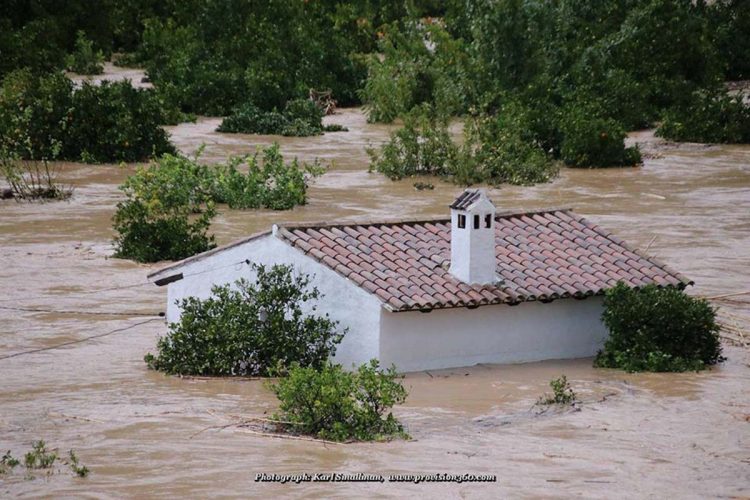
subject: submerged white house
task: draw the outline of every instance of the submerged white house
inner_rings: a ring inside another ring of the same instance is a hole
[[[327,313],[349,330],[337,350],[335,360],[348,367],[377,357],[385,365],[395,364],[402,372],[468,366],[480,363],[514,363],[593,356],[602,345],[607,333],[601,321],[604,292],[621,280],[633,288],[651,284],[683,288],[692,282],[663,264],[640,253],[616,237],[567,209],[498,214],[483,190],[465,190],[450,207],[450,219],[342,224],[278,226],[152,272],[148,279],[168,289],[167,321],[178,321],[180,314],[178,302],[187,296],[209,297],[212,286],[253,277],[251,264],[292,264],[297,271],[309,274],[324,297],[318,304],[318,313]]]

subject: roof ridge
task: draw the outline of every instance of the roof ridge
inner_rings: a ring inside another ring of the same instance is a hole
[[[278,227],[288,230],[339,227],[360,226],[364,227],[377,226],[383,226],[403,224],[417,224],[441,222],[450,222],[450,217],[444,217],[422,218],[403,218],[383,219],[375,221],[363,221],[359,222],[355,221],[343,222],[316,221],[304,222],[293,222],[288,224],[284,222],[277,223]],[[520,211],[516,210],[511,210],[496,212],[495,217],[498,218],[510,218],[508,217],[558,212],[571,212],[573,209],[569,207],[550,207],[546,208],[534,208]]]

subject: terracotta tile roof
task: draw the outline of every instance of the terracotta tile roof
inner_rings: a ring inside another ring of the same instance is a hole
[[[402,311],[457,307],[472,307],[497,303],[516,304],[526,301],[548,301],[569,297],[580,298],[601,294],[621,280],[633,288],[651,284],[683,288],[692,282],[663,264],[639,253],[618,238],[570,211],[565,209],[509,214],[498,214],[495,219],[497,274],[503,281],[490,285],[468,285],[453,277],[448,271],[450,263],[450,220],[440,220],[342,225],[322,225],[283,227],[278,229],[277,236],[379,298],[390,311]]]
[[[467,189],[450,205],[450,209],[466,210],[476,201],[481,197],[481,192],[477,189],[473,190]]]

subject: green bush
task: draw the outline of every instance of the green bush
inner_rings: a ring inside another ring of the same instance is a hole
[[[492,184],[506,183],[524,185],[547,182],[557,176],[559,170],[557,165],[533,138],[533,131],[528,128],[530,124],[522,109],[507,105],[497,116],[480,116],[468,121],[465,128],[466,139],[459,159],[453,171],[456,181],[463,183],[486,182]]]
[[[73,87],[72,82],[61,73],[53,73],[39,78],[27,69],[15,71],[4,78],[0,91],[0,149],[24,159],[38,160],[60,158],[63,145],[67,143],[70,128],[74,126],[72,122],[72,97]]]
[[[372,54],[367,58],[368,76],[359,93],[365,103],[368,121],[389,123],[412,110],[416,106],[426,103],[432,105],[446,116],[461,114],[467,107],[468,72],[469,59],[461,41],[452,38],[440,24],[409,20],[402,23],[395,23],[387,27],[379,43],[379,53]]]
[[[372,26],[360,21],[362,11],[369,6],[349,5],[336,2],[299,2],[273,1],[260,4],[233,1],[230,8],[225,2],[213,0],[172,4],[167,19],[153,19],[146,22],[139,55],[156,87],[170,86],[175,88],[183,111],[224,117],[242,103],[250,102],[265,111],[282,108],[287,101],[307,96],[310,88],[330,88],[340,104],[354,103],[356,86],[364,76],[364,66],[352,55],[371,43]]]
[[[703,369],[722,360],[718,326],[715,316],[715,311],[706,300],[694,298],[675,288],[660,288],[654,285],[649,285],[639,290],[632,289],[622,283],[607,291],[604,304],[605,310],[602,317],[610,335],[595,360],[595,366],[623,369],[629,371],[682,371]]]
[[[274,415],[275,419],[285,423],[289,431],[337,441],[358,440],[362,441],[383,440],[395,437],[409,438],[402,426],[390,411],[393,406],[404,402],[408,393],[399,381],[394,366],[387,370],[380,370],[377,360],[373,360],[368,364],[361,365],[356,372],[346,372],[340,365],[326,364],[319,369],[294,365],[286,376],[270,387],[281,402],[279,412]]]
[[[113,220],[117,235],[114,240],[115,256],[143,262],[154,262],[162,260],[179,260],[215,247],[213,236],[208,236],[207,232],[215,212],[209,191],[209,172],[194,161],[170,155],[164,155],[157,162],[145,167],[139,167],[134,175],[130,176],[120,188],[125,193],[126,199],[118,203]]]
[[[316,369],[323,367],[329,357],[333,355],[345,332],[337,333],[338,323],[315,313],[317,301],[323,297],[318,289],[310,286],[310,276],[303,274],[294,274],[292,266],[275,265],[270,268],[253,264],[253,270],[256,276],[253,281],[239,280],[232,285],[216,286],[212,288],[212,296],[204,300],[190,296],[180,302],[182,313],[179,322],[169,324],[169,333],[157,342],[158,355],[146,355],[146,361],[151,368],[173,374],[267,376],[283,371],[295,364]]]
[[[116,256],[143,262],[153,262],[161,260],[178,260],[215,247],[213,236],[207,235],[211,219],[215,216],[215,203],[226,203],[231,208],[243,209],[254,208],[269,208],[275,210],[286,210],[305,203],[309,179],[320,175],[325,171],[318,163],[300,165],[297,160],[285,163],[278,144],[274,144],[247,158],[237,157],[229,159],[226,164],[207,166],[199,164],[200,151],[194,159],[166,154],[148,166],[139,168],[120,188],[127,198],[118,204],[114,219],[114,229],[118,233],[114,241]],[[238,167],[245,162],[248,173],[241,173]]]
[[[710,143],[750,143],[750,106],[744,103],[742,94],[730,96],[722,92],[696,92],[688,103],[671,109],[665,113],[662,123],[655,134],[671,140]]]
[[[27,469],[47,469],[51,468],[58,457],[56,452],[48,450],[44,441],[40,440],[33,443],[32,451],[26,453],[24,457],[24,464]]]
[[[232,114],[224,118],[217,129],[217,132],[280,135],[286,123],[285,117],[277,111],[262,111],[258,107],[251,103],[245,103],[244,105],[234,110]]]
[[[641,156],[637,147],[626,147],[624,142],[627,134],[621,125],[615,119],[598,117],[592,109],[586,106],[572,105],[563,111],[563,118],[561,124],[561,131],[563,138],[561,146],[561,158],[567,165],[575,167],[595,167],[634,166],[641,162]]]
[[[446,177],[459,184],[470,184],[482,182],[493,184],[509,183],[516,184],[530,184],[549,181],[557,175],[558,168],[539,146],[524,140],[514,120],[485,116],[468,120],[464,130],[465,137],[464,144],[460,147],[454,143],[448,131],[445,119],[430,111],[429,107],[422,106],[414,110],[405,118],[404,127],[392,133],[389,141],[378,150],[367,149],[371,160],[370,170],[380,172],[394,180],[417,175],[432,175]]]
[[[59,163],[52,163],[46,159],[32,161],[19,159],[17,155],[0,150],[0,176],[8,185],[14,198],[32,201],[67,200],[73,195],[73,188],[62,183],[57,179],[60,170]]]
[[[259,134],[293,136],[310,136],[323,134],[324,130],[322,123],[322,112],[310,99],[298,99],[287,102],[282,114],[275,110],[263,111],[251,103],[246,103],[224,119],[217,129],[218,132]]]
[[[553,391],[552,395],[545,394],[537,400],[537,405],[572,405],[576,402],[577,396],[564,374],[559,378],[551,380],[549,384]]]
[[[129,82],[104,82],[100,85],[92,85],[86,82],[76,91],[70,80],[58,73],[37,77],[27,70],[19,70],[7,76],[0,87],[0,148],[26,159],[52,159],[93,162],[138,161],[154,156],[175,151],[166,133],[160,126],[162,119],[162,109],[152,90],[134,89]]]
[[[230,208],[244,209],[253,208],[269,208],[275,210],[286,210],[306,203],[306,195],[309,179],[320,175],[325,171],[317,162],[311,165],[305,164],[300,165],[296,158],[291,162],[285,163],[277,143],[262,151],[262,161],[259,161],[259,152],[245,160],[248,170],[245,175],[236,168],[243,162],[240,158],[230,159],[226,164],[215,167],[212,194],[214,201],[228,204]]]
[[[103,66],[104,56],[101,51],[95,51],[92,42],[86,38],[85,32],[78,30],[76,40],[75,51],[66,58],[67,69],[78,74],[89,75],[96,75],[103,73]]]
[[[419,108],[405,117],[403,128],[391,133],[389,141],[378,150],[372,149],[366,150],[371,159],[370,170],[379,172],[394,180],[417,175],[427,175],[446,176],[450,174],[450,169],[458,151],[449,134],[446,122],[423,108]]]
[[[725,62],[727,80],[737,80],[750,79],[750,60],[747,56],[750,51],[750,4],[745,0],[718,0],[709,4],[707,12],[716,47],[719,54]]]
[[[113,82],[105,81],[98,85],[84,84],[72,95],[71,127],[68,138],[63,147],[63,156],[67,159],[98,163],[116,161],[135,162],[166,153],[174,153],[175,149],[169,140],[169,135],[159,126],[163,121],[161,107],[152,90],[133,88],[128,81]]]

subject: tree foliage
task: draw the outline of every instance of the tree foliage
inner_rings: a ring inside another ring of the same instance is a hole
[[[654,285],[649,285],[639,290],[632,289],[622,282],[608,291],[604,301],[605,310],[602,317],[610,335],[595,360],[596,366],[624,369],[628,371],[675,371],[698,370],[722,361],[719,328],[715,316],[715,311],[706,300],[694,298],[675,288],[660,288]]]
[[[371,160],[371,169],[384,174],[393,180],[420,175],[433,175],[448,178],[456,183],[466,185],[482,182],[493,184],[507,183],[524,185],[547,181],[555,177],[558,171],[556,163],[535,143],[524,139],[523,130],[518,127],[521,118],[510,109],[495,116],[485,115],[469,118],[464,129],[464,140],[462,145],[455,144],[449,132],[446,119],[427,104],[413,110],[404,118],[404,127],[391,133],[390,140],[379,149],[367,149]]]
[[[322,123],[323,113],[311,99],[296,99],[286,103],[283,112],[279,112],[275,109],[268,111],[263,111],[252,103],[246,103],[233,111],[231,115],[225,117],[217,129],[218,132],[261,134],[291,136],[307,136],[320,135],[325,131]]]
[[[217,166],[208,173],[212,176],[210,192],[213,200],[219,203],[226,203],[231,208],[245,209],[252,208],[269,208],[275,210],[286,210],[298,205],[304,205],[307,200],[307,190],[310,179],[320,175],[326,170],[316,162],[312,164],[300,163],[296,158],[289,162],[285,162],[278,145],[274,144],[251,156],[244,158],[230,158],[226,164]],[[238,168],[244,162],[248,173],[242,173]]]
[[[133,88],[129,82],[103,82],[100,86],[84,82],[79,89],[74,89],[72,82],[59,72],[40,77],[27,70],[17,70],[5,78],[0,89],[0,147],[25,159],[57,159],[92,162],[139,161],[159,154],[175,152],[166,132],[160,127],[162,110],[152,91]]]
[[[224,203],[236,209],[264,208],[286,210],[305,203],[309,180],[323,173],[324,169],[318,164],[300,164],[296,159],[285,163],[277,143],[247,157],[232,157],[225,164],[203,165],[199,163],[200,152],[193,158],[168,154],[163,155],[149,165],[141,167],[120,186],[126,198],[118,204],[113,220],[117,235],[114,241],[117,256],[143,262],[153,262],[161,260],[178,260],[215,247],[213,237],[207,234],[211,220],[216,214],[215,204]],[[239,170],[244,166],[247,172]]]
[[[66,58],[67,69],[78,74],[90,75],[101,74],[103,71],[103,64],[104,56],[102,52],[95,50],[91,41],[86,38],[85,32],[78,30],[74,52]]]
[[[271,387],[280,401],[280,408],[273,418],[283,422],[290,432],[300,433],[337,441],[358,440],[362,441],[383,440],[395,437],[408,437],[399,422],[390,411],[392,407],[405,401],[407,392],[399,380],[394,367],[384,370],[380,368],[377,360],[373,360],[352,372],[344,371],[341,365],[327,364],[318,369],[293,365],[288,374]]]
[[[276,265],[269,267],[253,264],[254,280],[240,279],[233,284],[213,287],[211,296],[206,299],[191,297],[181,300],[180,307],[182,312],[179,322],[169,324],[169,333],[158,340],[157,355],[146,355],[146,361],[151,368],[173,374],[267,376],[282,373],[294,365],[316,369],[322,368],[335,351],[345,332],[339,332],[337,323],[325,315],[316,315],[317,303],[323,297],[317,288],[310,286],[311,279],[309,275],[297,273],[289,265]]]
[[[116,236],[114,240],[115,256],[143,262],[154,262],[162,260],[179,260],[215,247],[214,238],[206,233],[216,212],[209,193],[204,188],[206,175],[202,167],[187,159],[166,154],[156,162],[144,167],[140,167],[120,187],[126,198],[118,204],[113,220]]]
[[[741,94],[730,96],[722,92],[697,92],[690,101],[672,109],[665,113],[663,121],[657,131],[657,135],[676,141],[706,142],[719,143],[750,143],[750,107],[744,101],[745,96]]]

